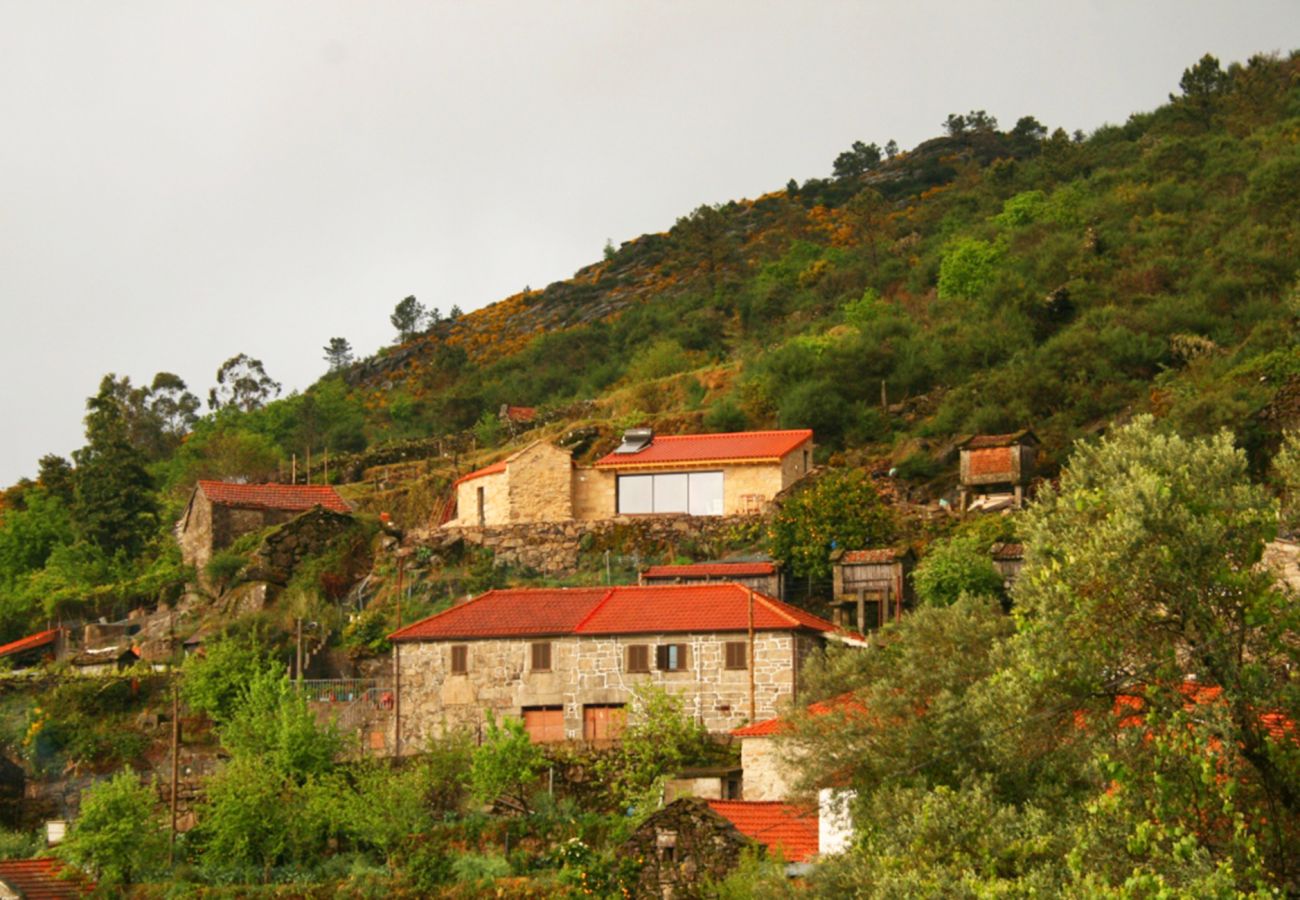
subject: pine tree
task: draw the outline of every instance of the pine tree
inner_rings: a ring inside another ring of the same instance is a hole
[[[80,536],[109,555],[121,550],[131,557],[139,553],[156,527],[157,509],[143,454],[130,443],[127,421],[114,394],[114,379],[106,375],[97,395],[87,401],[88,413],[85,420],[87,445],[73,454],[76,465],[74,514]]]

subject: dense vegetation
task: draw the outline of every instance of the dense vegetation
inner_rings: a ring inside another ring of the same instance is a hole
[[[366,513],[392,512],[403,527],[428,525],[452,477],[499,453],[516,435],[496,414],[501,404],[540,406],[539,428],[589,456],[631,424],[681,431],[812,426],[830,470],[740,542],[771,550],[799,575],[824,576],[829,547],[936,536],[916,574],[921,606],[870,653],[832,655],[820,663],[818,689],[839,711],[802,720],[796,741],[810,784],[852,784],[857,845],[810,884],[830,896],[992,895],[1213,896],[1298,889],[1300,761],[1283,721],[1299,722],[1295,606],[1255,565],[1279,518],[1269,487],[1281,490],[1283,529],[1300,522],[1300,446],[1282,437],[1300,422],[1300,252],[1300,55],[1223,66],[1208,56],[1186,70],[1168,105],[1085,135],[1048,130],[1029,115],[1004,132],[983,110],[948,117],[943,135],[905,152],[860,141],[834,159],[833,172],[755,199],[696,209],[667,233],[632,240],[566,281],[473,312],[440,314],[408,296],[392,312],[397,344],[360,362],[342,336],[325,346],[326,376],[287,398],[259,361],[237,353],[218,371],[206,413],[180,378],[160,372],[146,388],[109,374],[87,403],[86,446],[0,494],[0,641],[46,627],[175,601],[196,574],[182,566],[171,531],[197,478],[283,478],[292,466],[338,483]],[[121,822],[154,822],[154,794],[121,777],[90,792],[67,855],[112,882],[164,879],[210,885],[299,880],[366,893],[478,890],[507,873],[549,893],[614,892],[631,875],[614,851],[668,769],[718,752],[662,698],[643,697],[650,725],[613,758],[585,760],[605,789],[559,800],[538,789],[543,768],[577,763],[539,755],[513,722],[493,723],[481,749],[453,736],[407,767],[339,763],[337,735],[313,722],[269,646],[232,636],[183,674],[186,708],[211,720],[226,762],[208,786],[199,828],[183,841],[169,870],[158,830],[133,841]],[[122,680],[93,695],[77,687],[52,688],[30,707],[10,695],[3,714],[33,773],[84,765],[107,772],[144,752],[127,722],[160,693],[157,683]],[[1023,518],[973,519],[952,527],[909,520],[897,494],[928,501],[952,486],[947,454],[959,435],[1027,427],[1041,436],[1048,475],[1061,475]],[[285,600],[299,617],[332,605],[369,563],[378,520],[297,574]],[[467,551],[414,606],[506,580],[489,556]],[[341,633],[348,650],[381,653],[394,610],[378,603]],[[1028,543],[1029,564],[1009,597],[987,560],[990,543],[1018,536]],[[778,870],[754,860],[715,892],[726,897],[787,890]],[[220,556],[207,574],[222,586],[239,575],[252,543]],[[402,573],[378,558],[373,590],[399,596]],[[507,822],[474,806],[494,800],[523,814]],[[894,496],[877,489],[892,467]]]

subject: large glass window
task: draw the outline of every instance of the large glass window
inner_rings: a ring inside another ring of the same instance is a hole
[[[617,478],[618,512],[622,514],[687,513],[694,515],[722,515],[724,511],[723,502],[723,472],[702,472],[698,473],[670,473],[646,475],[622,475]]]

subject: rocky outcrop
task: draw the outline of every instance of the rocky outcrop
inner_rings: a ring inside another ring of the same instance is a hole
[[[352,527],[354,521],[351,516],[317,507],[300,515],[276,529],[265,537],[242,574],[244,581],[265,582],[279,586],[287,585],[298,565],[308,558],[323,553],[334,540]]]

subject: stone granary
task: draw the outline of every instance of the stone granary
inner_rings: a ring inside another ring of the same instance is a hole
[[[881,548],[838,552],[832,555],[834,621],[841,626],[855,627],[859,631],[881,627],[888,621],[900,619],[904,609],[910,606],[913,600],[911,574],[915,564],[915,556],[909,548]]]
[[[1019,575],[1024,565],[1024,548],[1022,543],[994,543],[991,548],[991,554],[993,565],[1003,579],[1005,588],[1009,589]]]
[[[444,518],[444,527],[493,526],[526,523],[605,520],[621,515],[682,514],[696,516],[719,516],[761,512],[775,496],[809,473],[812,463],[812,431],[804,430],[657,436],[648,428],[626,431],[622,445],[588,467],[575,467],[568,452],[544,442],[535,442],[501,461],[462,476],[453,484],[455,507]]]
[[[639,583],[643,585],[674,584],[704,584],[726,582],[737,583],[778,599],[783,598],[783,580],[777,564],[770,561],[736,561],[732,562],[708,562],[680,565],[660,565],[647,567],[639,575]]]
[[[680,697],[685,712],[713,732],[724,733],[746,721],[773,715],[799,695],[802,668],[814,650],[829,640],[860,641],[860,637],[802,610],[735,584],[495,590],[392,633],[399,694],[401,746],[412,749],[422,747],[429,737],[451,727],[480,728],[487,712],[520,718],[537,742],[573,740],[605,741],[618,737],[637,687],[652,684]]]
[[[242,535],[285,522],[318,506],[335,513],[348,514],[352,508],[331,486],[322,485],[245,484],[199,480],[176,528],[183,561],[201,572],[215,552],[225,548]]]
[[[977,435],[960,444],[960,509],[964,511],[968,509],[989,511],[1013,507],[1020,508],[1023,504],[1025,491],[1036,473],[1036,449],[1040,442],[1029,429],[1009,434],[993,435]]]

